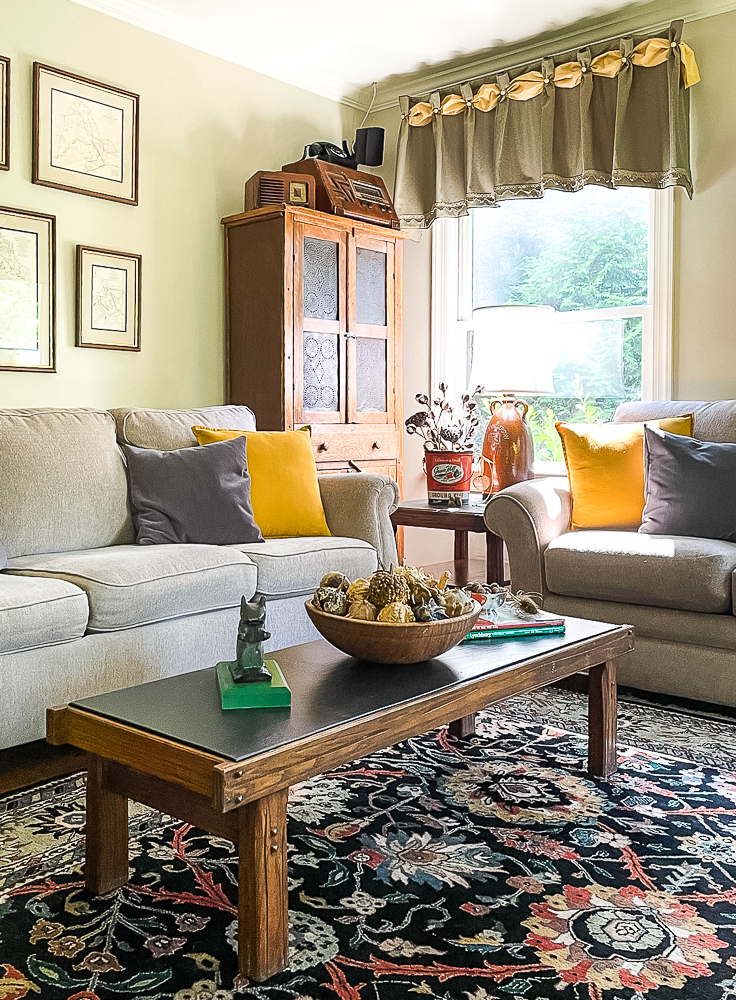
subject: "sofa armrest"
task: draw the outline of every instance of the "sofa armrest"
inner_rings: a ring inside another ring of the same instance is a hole
[[[394,533],[389,514],[397,507],[400,497],[397,483],[388,476],[372,473],[319,475],[319,485],[327,523],[333,535],[360,538],[376,547],[380,567],[389,568],[392,563],[397,563],[398,559]]]
[[[551,477],[518,483],[499,492],[486,505],[485,522],[488,529],[503,538],[508,551],[512,584],[515,589],[547,595],[543,559],[543,554],[549,542],[569,529],[571,504],[568,479],[560,477]]]

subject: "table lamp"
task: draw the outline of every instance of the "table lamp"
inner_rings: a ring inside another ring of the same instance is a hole
[[[524,395],[550,394],[554,393],[550,347],[551,325],[555,311],[551,306],[502,305],[473,309],[474,336],[470,385],[482,387],[482,394],[496,396],[491,403],[491,418],[485,432],[482,448],[483,472],[491,476],[488,493],[495,493],[515,483],[532,479],[534,451],[532,435],[526,420],[528,405],[525,400],[517,397]]]

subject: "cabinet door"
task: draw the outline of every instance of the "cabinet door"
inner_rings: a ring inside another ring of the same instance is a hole
[[[347,322],[346,307],[347,269],[347,233],[331,227],[295,222],[294,234],[294,423],[344,423],[347,415],[347,387],[345,337]]]
[[[395,363],[394,350],[395,245],[392,240],[384,240],[357,230],[349,238],[347,359],[348,371],[347,421],[351,423],[393,423],[395,403],[394,396]]]

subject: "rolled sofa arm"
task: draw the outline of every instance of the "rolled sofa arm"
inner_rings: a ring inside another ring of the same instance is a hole
[[[319,486],[328,527],[334,535],[359,538],[368,542],[376,548],[380,567],[388,568],[398,560],[394,533],[389,514],[398,506],[400,496],[397,483],[388,476],[373,473],[319,475]]]
[[[571,511],[571,504],[568,479],[560,477],[551,477],[518,483],[503,490],[491,498],[486,507],[485,522],[488,529],[503,538],[508,550],[512,585],[515,590],[547,594],[542,554],[551,540],[568,530]]]

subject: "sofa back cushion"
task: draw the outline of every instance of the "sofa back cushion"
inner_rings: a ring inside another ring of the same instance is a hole
[[[122,456],[115,437],[115,423],[107,411],[87,409],[29,409],[25,410],[0,410],[0,541],[10,557],[93,548],[133,542],[134,531],[128,504],[126,475]]]
[[[694,413],[693,437],[699,440],[723,443],[736,442],[736,400],[694,401],[671,400],[669,401],[634,401],[621,404],[617,409],[614,416],[614,421],[649,421],[661,418],[678,416],[683,413]]]
[[[152,448],[163,452],[198,445],[192,430],[193,425],[204,425],[216,428],[229,428],[245,431],[256,430],[255,416],[247,406],[225,405],[183,410],[166,410],[135,408],[119,408],[110,411],[116,420],[118,441],[141,448]]]

